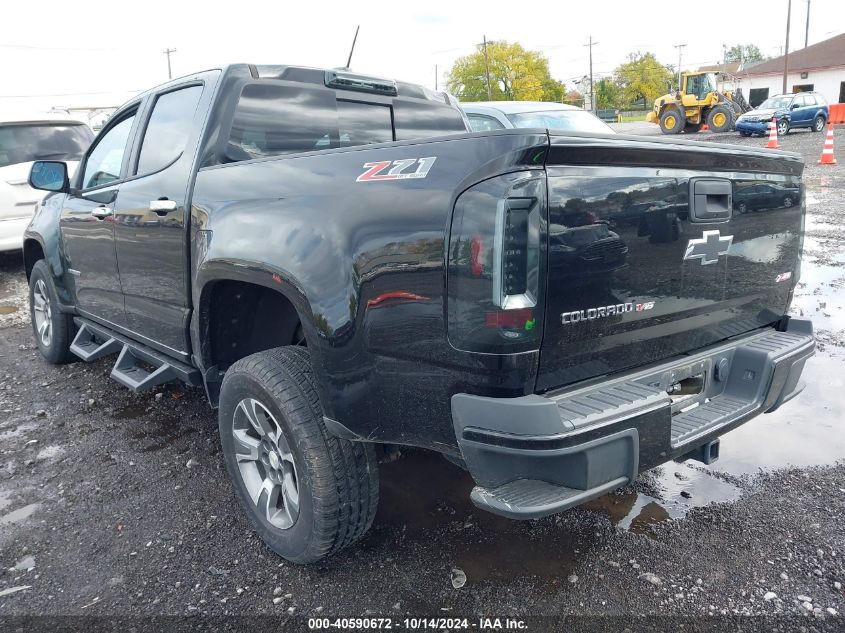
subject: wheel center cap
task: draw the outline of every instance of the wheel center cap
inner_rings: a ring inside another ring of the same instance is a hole
[[[272,468],[277,469],[281,466],[281,462],[278,456],[274,451],[269,454],[269,462]]]

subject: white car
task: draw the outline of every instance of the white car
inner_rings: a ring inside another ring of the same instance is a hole
[[[606,134],[615,134],[614,130],[590,112],[574,106],[552,102],[516,101],[493,101],[491,102],[463,102],[459,104],[466,114],[473,132],[520,128],[543,128],[575,132]]]
[[[32,162],[36,160],[52,160],[67,161],[69,169],[73,169],[93,139],[93,133],[86,123],[61,114],[54,113],[13,116],[0,114],[0,252],[21,250],[24,230],[30,221],[37,203],[42,199],[44,194],[31,188],[27,182]]]

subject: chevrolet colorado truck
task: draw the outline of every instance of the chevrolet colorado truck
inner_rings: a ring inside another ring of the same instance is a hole
[[[341,71],[285,66],[234,65],[172,81],[137,97],[116,112],[83,157],[72,180],[62,162],[38,161],[31,168],[30,184],[48,192],[26,232],[24,248],[35,340],[47,362],[116,357],[111,377],[137,392],[177,379],[204,389],[217,414],[223,454],[237,497],[262,539],[279,555],[297,563],[313,562],[359,540],[374,520],[379,490],[377,446],[411,446],[438,451],[467,470],[476,483],[470,498],[479,508],[521,520],[564,510],[633,481],[640,472],[672,459],[716,460],[719,436],[797,395],[803,366],[815,350],[811,322],[786,315],[800,271],[804,215],[803,163],[793,154],[675,140],[530,129],[471,133],[454,98],[413,85]],[[753,197],[759,183],[792,192],[791,205]],[[736,190],[756,213],[734,212]]]

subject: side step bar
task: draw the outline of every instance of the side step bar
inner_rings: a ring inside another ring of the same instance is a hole
[[[111,372],[111,378],[136,392],[141,392],[171,381],[180,380],[192,386],[202,386],[202,376],[197,369],[114,332],[104,327],[81,318],[74,318],[79,329],[69,350],[84,361],[91,362],[119,352],[117,360]]]

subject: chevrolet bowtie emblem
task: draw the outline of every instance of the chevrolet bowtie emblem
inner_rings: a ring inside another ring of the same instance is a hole
[[[689,240],[683,260],[700,259],[702,265],[712,264],[717,262],[720,256],[727,253],[732,243],[733,236],[721,236],[719,231],[703,231],[702,238]]]

